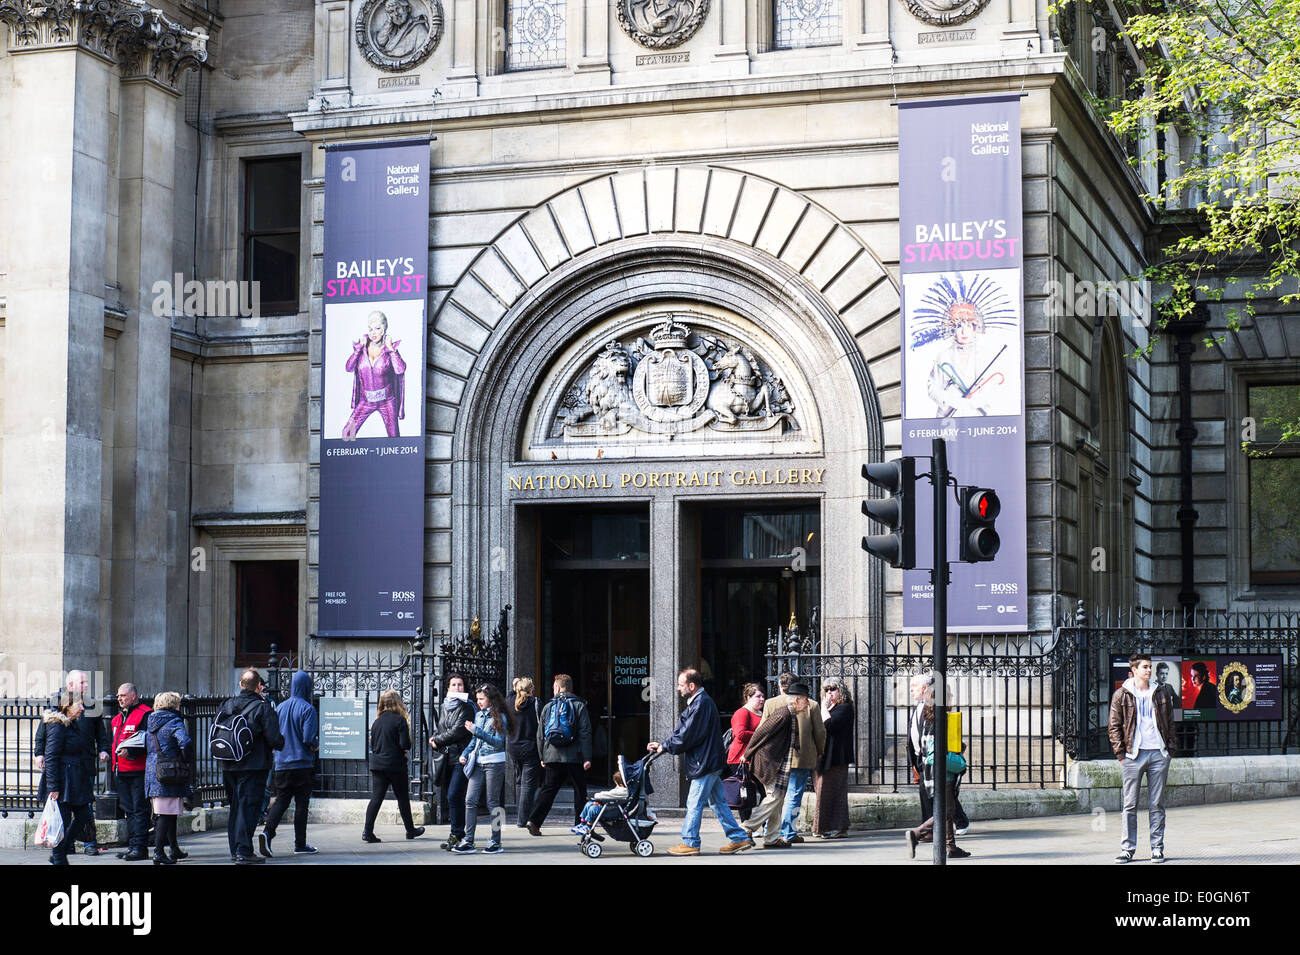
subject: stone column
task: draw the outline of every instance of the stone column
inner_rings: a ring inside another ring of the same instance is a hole
[[[168,488],[171,342],[170,313],[154,314],[154,282],[173,282],[174,138],[177,96],[175,89],[152,78],[147,50],[123,67],[119,161],[119,254],[117,278],[126,319],[116,346],[114,404],[112,550],[111,683],[129,681],[155,690],[163,684],[167,632]]]
[[[717,46],[713,56],[716,61],[739,61],[739,65],[728,71],[728,75],[746,75],[749,71],[749,52],[747,48],[745,34],[746,0],[713,0],[719,8],[712,15],[716,22]]]
[[[472,97],[478,93],[478,66],[476,61],[478,46],[476,34],[480,8],[479,0],[448,0],[448,6],[454,11],[448,19],[446,29],[451,33],[452,61],[443,89],[447,97]]]
[[[0,462],[0,518],[5,530],[0,551],[0,633],[7,666],[31,670],[102,669],[99,653],[101,566],[102,409],[110,133],[107,108],[115,78],[113,64],[121,47],[158,51],[150,66],[172,81],[181,67],[203,62],[206,37],[180,29],[156,12],[125,2],[83,6],[0,0],[0,20],[6,25],[14,82],[11,116],[14,147],[12,168],[30,178],[24,187],[13,189],[8,222],[0,224],[10,235],[3,425],[6,437]],[[163,215],[170,225],[170,204]]]
[[[670,734],[676,725],[680,708],[676,692],[676,676],[682,665],[683,648],[679,646],[680,615],[675,597],[680,559],[676,501],[661,497],[650,504],[650,675],[651,685],[650,718],[650,740],[661,740]],[[665,806],[684,805],[686,792],[678,758],[665,754],[652,768],[652,778],[658,800]]]
[[[867,55],[869,66],[886,66],[890,64],[893,51],[890,41],[890,28],[891,4],[879,2],[875,0],[847,0],[849,5],[845,12],[851,12],[853,23],[845,25],[851,29],[855,23],[858,31],[855,43],[856,50]]]
[[[104,108],[113,67],[107,61],[70,43],[19,46],[10,32],[14,94],[11,106],[13,140],[12,171],[28,181],[12,188],[8,222],[2,226],[10,237],[4,390],[4,445],[0,471],[0,520],[4,528],[0,565],[0,626],[7,667],[57,671],[67,666],[98,670],[102,353],[104,337],[104,277],[108,126]]]

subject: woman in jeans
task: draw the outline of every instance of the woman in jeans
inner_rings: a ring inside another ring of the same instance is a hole
[[[506,743],[509,727],[505,701],[499,690],[491,684],[485,684],[475,692],[478,711],[473,722],[467,721],[463,727],[473,735],[473,741],[459,759],[468,780],[465,802],[466,815],[465,838],[451,850],[458,854],[471,854],[477,852],[474,841],[479,798],[485,786],[491,822],[491,842],[483,851],[490,854],[501,853],[501,820],[504,813],[503,787],[506,767]]]
[[[424,827],[414,827],[410,806],[408,763],[407,754],[412,745],[409,716],[397,690],[386,690],[380,696],[377,716],[371,728],[369,766],[372,779],[372,795],[367,809],[362,839],[366,843],[377,843],[381,841],[374,833],[374,824],[388,788],[392,787],[406,831],[406,839],[413,839],[423,834]]]
[[[475,711],[467,696],[464,678],[459,673],[448,674],[446,693],[434,716],[434,732],[429,741],[433,751],[433,778],[445,800],[450,827],[449,838],[439,846],[446,850],[452,849],[465,837],[465,796],[467,780],[457,761],[464,747],[470,743],[473,735],[466,731],[465,725],[474,719]]]
[[[539,724],[541,707],[534,693],[534,681],[529,677],[519,677],[514,680],[514,712],[510,727],[508,746],[508,752],[514,771],[514,780],[517,796],[517,827],[524,828],[534,806],[542,772],[536,737]]]

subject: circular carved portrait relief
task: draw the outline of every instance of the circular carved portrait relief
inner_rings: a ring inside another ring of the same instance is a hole
[[[923,22],[938,26],[951,26],[963,23],[975,17],[988,5],[989,0],[904,0],[910,13]]]
[[[698,30],[709,10],[709,0],[618,0],[617,17],[622,30],[641,46],[652,49],[661,49],[675,47],[690,39]]]
[[[439,0],[366,0],[357,16],[355,24],[355,37],[358,48],[369,62],[380,69],[390,72],[399,72],[411,69],[426,60],[437,47],[443,32],[443,11]]]

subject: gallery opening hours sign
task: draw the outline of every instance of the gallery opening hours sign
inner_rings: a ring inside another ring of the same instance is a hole
[[[422,624],[423,566],[425,316],[428,278],[429,140],[327,146],[324,224],[318,632],[319,636],[408,637]]]

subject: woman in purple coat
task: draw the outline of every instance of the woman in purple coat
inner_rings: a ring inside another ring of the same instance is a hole
[[[370,314],[366,336],[354,342],[353,350],[346,363],[346,370],[355,374],[351,415],[341,431],[343,440],[352,440],[369,417],[376,412],[380,414],[388,437],[399,437],[398,420],[404,418],[404,379],[406,364],[396,349],[401,342],[393,342],[388,335],[388,319],[383,312],[375,311]]]

